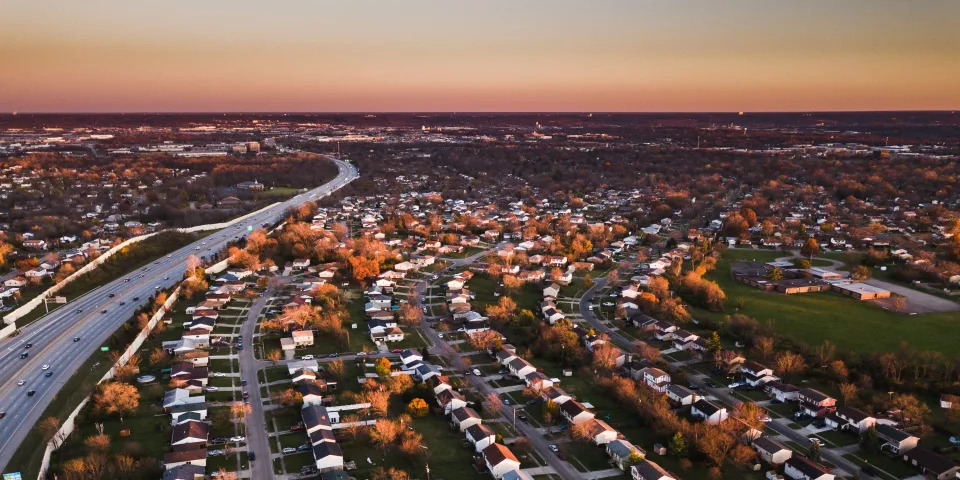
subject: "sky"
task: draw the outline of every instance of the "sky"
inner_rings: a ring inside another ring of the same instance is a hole
[[[960,108],[960,1],[896,0],[559,1],[493,0],[480,1],[362,0],[338,1],[165,0],[161,2],[117,0],[3,0],[0,4],[0,112],[155,112],[546,111],[635,112],[700,111],[948,110]]]

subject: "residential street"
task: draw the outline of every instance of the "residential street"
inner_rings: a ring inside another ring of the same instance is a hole
[[[241,329],[241,338],[246,341],[247,348],[239,352],[241,379],[246,381],[247,385],[241,389],[249,393],[248,402],[251,406],[251,412],[246,417],[246,437],[248,450],[256,454],[257,460],[250,461],[250,470],[251,478],[273,478],[273,471],[268,432],[257,374],[259,367],[259,362],[254,358],[253,335],[259,316],[272,294],[272,289],[267,289],[253,304],[250,308]]]

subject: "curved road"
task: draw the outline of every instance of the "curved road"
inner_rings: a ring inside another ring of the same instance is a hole
[[[210,257],[231,241],[246,235],[249,226],[256,228],[279,221],[287,209],[330,194],[357,178],[359,174],[352,164],[334,158],[339,174],[328,183],[273,206],[255,215],[178,250],[136,271],[119,278],[76,299],[21,329],[21,335],[0,341],[0,411],[7,413],[0,423],[0,465],[6,465],[5,472],[18,471],[21,465],[7,465],[13,453],[33,427],[56,394],[92,353],[98,349],[122,324],[131,318],[136,309],[145,304],[156,290],[169,288],[182,278],[186,260],[191,255]],[[44,377],[43,365],[50,365],[51,377]],[[28,352],[28,358],[20,359],[21,352]],[[34,396],[26,395],[31,389],[36,392]],[[24,348],[27,343],[34,344],[30,349]],[[20,380],[26,383],[18,387]]]

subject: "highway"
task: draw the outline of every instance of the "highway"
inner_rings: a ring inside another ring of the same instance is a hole
[[[6,465],[4,472],[16,472],[21,465],[7,465],[14,452],[33,427],[56,394],[90,356],[157,291],[171,287],[183,278],[187,258],[191,255],[210,258],[229,242],[248,233],[248,227],[256,228],[279,221],[287,209],[330,194],[357,178],[359,174],[352,164],[334,159],[340,173],[330,182],[277,204],[250,217],[180,249],[136,271],[117,279],[74,300],[21,329],[21,334],[0,341],[0,412],[7,414],[0,421],[0,465]],[[44,365],[49,365],[53,376],[45,377]],[[28,358],[20,359],[22,352],[28,352]],[[26,393],[32,390],[36,392],[32,397]],[[26,343],[32,343],[32,347],[26,348]]]

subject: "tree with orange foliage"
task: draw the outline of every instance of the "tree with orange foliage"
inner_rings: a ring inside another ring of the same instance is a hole
[[[348,261],[351,271],[353,279],[365,287],[369,279],[378,275],[380,272],[379,264],[376,260],[360,256],[356,255],[349,257]]]
[[[132,385],[122,382],[117,381],[104,384],[99,391],[94,397],[94,404],[99,411],[107,414],[120,416],[122,422],[122,417],[127,414],[135,411],[139,405],[140,395],[138,390]]]

